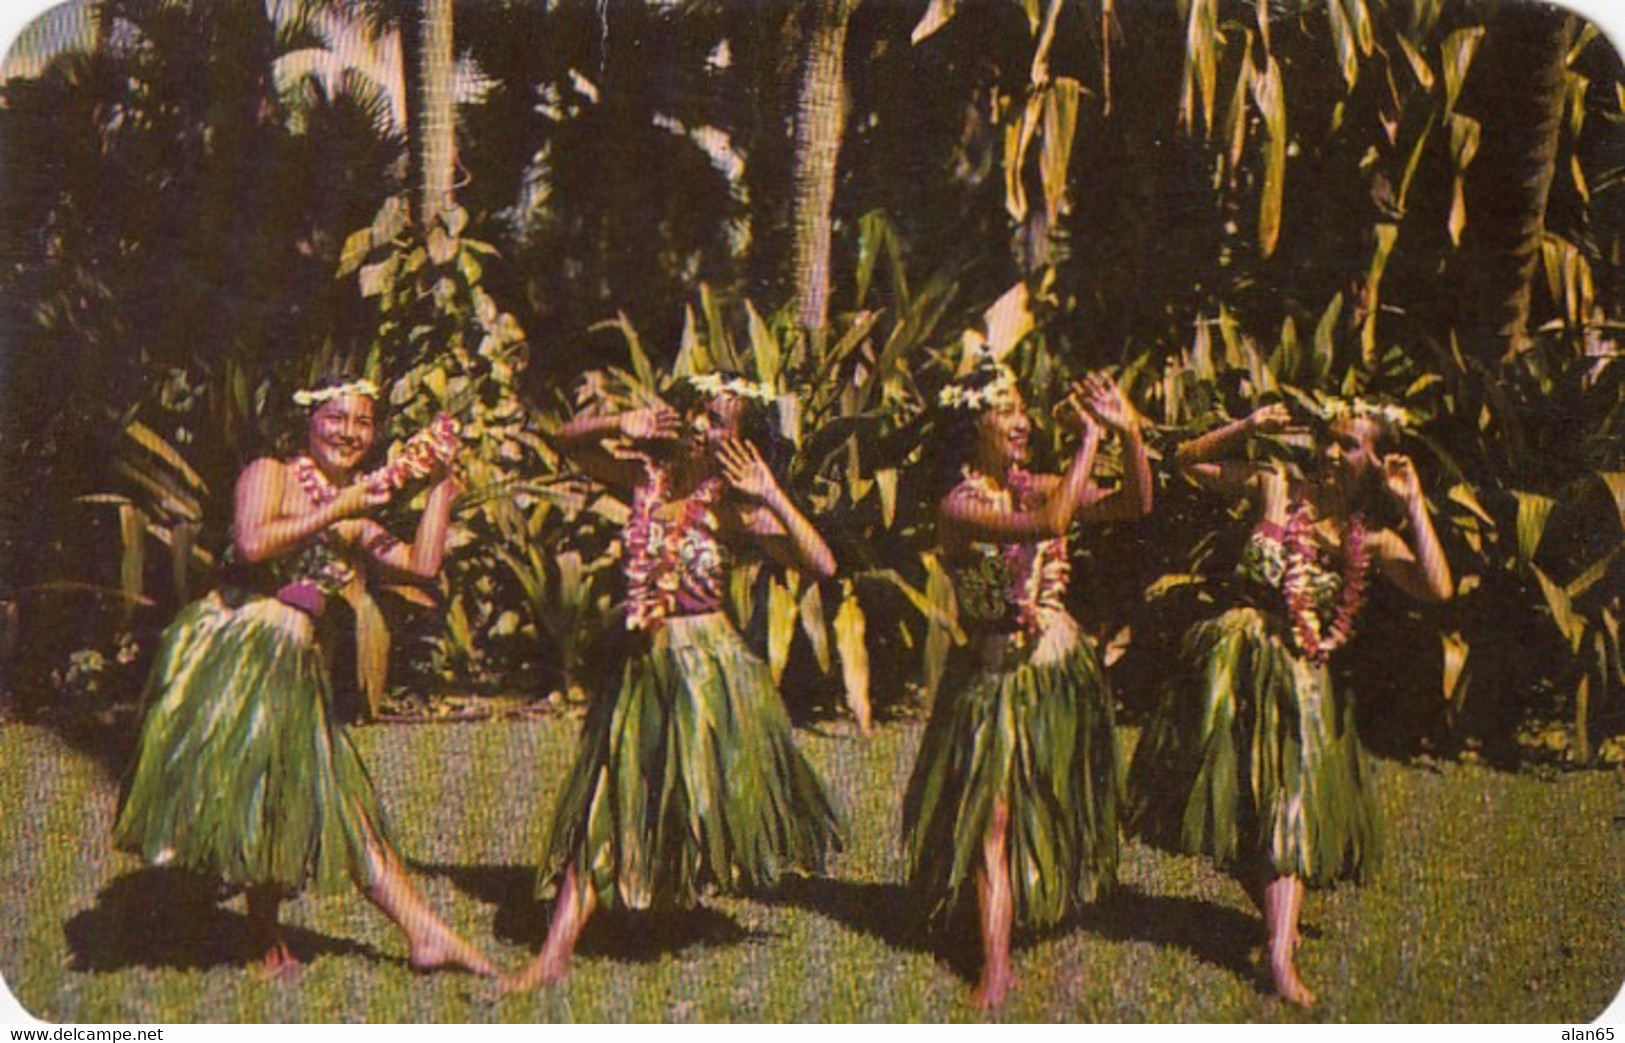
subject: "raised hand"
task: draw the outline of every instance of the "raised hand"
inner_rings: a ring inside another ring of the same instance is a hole
[[[1134,412],[1125,399],[1115,382],[1107,375],[1100,373],[1089,373],[1079,384],[1075,393],[1080,393],[1084,408],[1106,429],[1120,434],[1127,431],[1135,422]]]
[[[1080,383],[1074,385],[1068,394],[1055,408],[1051,414],[1062,428],[1086,438],[1098,432],[1098,423],[1084,405]]]
[[[1254,431],[1269,434],[1277,433],[1289,427],[1291,416],[1288,409],[1283,403],[1273,403],[1258,408],[1249,415],[1246,421],[1249,428]]]
[[[751,499],[765,501],[779,491],[777,481],[754,445],[747,441],[732,439],[718,446],[717,456],[724,478],[734,490]]]
[[[1383,478],[1385,487],[1394,498],[1403,504],[1410,505],[1419,501],[1421,497],[1420,482],[1413,463],[1407,455],[1395,453],[1384,456],[1382,463]]]
[[[343,488],[334,499],[333,508],[338,517],[345,518],[360,516],[388,504],[392,495],[392,489],[387,481],[375,475],[367,475]]]
[[[673,439],[677,436],[681,419],[676,412],[668,408],[653,408],[629,411],[618,416],[618,427],[621,434],[633,440]]]

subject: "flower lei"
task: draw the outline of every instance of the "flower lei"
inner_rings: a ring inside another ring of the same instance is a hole
[[[687,499],[684,511],[671,531],[655,516],[658,508],[666,502],[671,480],[667,470],[646,460],[648,479],[635,490],[631,516],[625,528],[625,550],[623,570],[628,582],[625,625],[628,630],[652,630],[657,628],[676,606],[681,577],[677,564],[663,553],[666,544],[677,545],[688,531],[703,518],[720,497],[721,481],[715,477],[704,480]]]
[[[1313,589],[1312,575],[1318,566],[1318,554],[1311,538],[1312,526],[1307,504],[1301,503],[1293,508],[1283,532],[1284,566],[1281,583],[1296,644],[1312,663],[1321,664],[1352,636],[1355,621],[1363,600],[1369,556],[1363,519],[1358,513],[1350,517],[1344,536],[1341,585],[1329,625],[1323,621]]]
[[[978,389],[969,389],[958,383],[952,383],[942,388],[938,396],[938,406],[953,409],[961,409],[974,412],[991,407],[1000,408],[1015,401],[1018,390],[1015,374],[1007,367],[1000,364],[995,366],[997,375],[992,382]]]
[[[379,395],[379,388],[370,380],[364,378],[331,387],[316,390],[300,389],[293,394],[293,401],[302,408],[316,406],[331,400],[349,395],[356,395],[376,399]]]
[[[747,380],[741,377],[724,378],[718,373],[690,375],[686,380],[694,390],[708,397],[715,397],[725,394],[770,403],[775,402],[778,397],[769,385]]]
[[[338,492],[336,488],[316,466],[310,457],[302,455],[295,459],[292,466],[296,480],[309,501],[318,508],[323,507],[332,502],[337,496]]]
[[[439,464],[450,463],[460,448],[460,425],[452,416],[442,413],[428,426],[412,435],[384,466],[363,480],[398,489],[412,480],[425,477]]]

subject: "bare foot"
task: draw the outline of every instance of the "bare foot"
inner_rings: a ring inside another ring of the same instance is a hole
[[[502,976],[500,987],[502,992],[507,993],[528,991],[561,982],[567,974],[569,956],[555,956],[545,948],[523,971],[515,975]]]
[[[1277,877],[1264,888],[1264,913],[1269,935],[1268,964],[1275,991],[1283,1000],[1307,1009],[1313,1006],[1316,998],[1299,977],[1295,961],[1295,952],[1300,942],[1299,920],[1304,894],[1304,883],[1295,877]]]
[[[1276,992],[1283,1000],[1309,1010],[1315,1005],[1316,997],[1303,983],[1291,958],[1287,957],[1279,959],[1272,957],[1269,962],[1270,972]]]
[[[498,976],[497,968],[481,953],[469,943],[449,929],[434,932],[410,940],[409,965],[416,970],[426,971],[448,966],[459,966],[477,975],[493,978]]]
[[[393,850],[373,837],[369,837],[368,860],[377,877],[373,882],[362,886],[362,893],[399,927],[407,937],[409,949],[408,963],[414,970],[425,971],[450,965],[461,967],[478,975],[495,978],[499,971],[486,957],[448,926],[424,901],[405,875],[398,857]]]
[[[576,942],[597,904],[596,894],[592,889],[581,887],[576,878],[575,870],[572,865],[566,870],[552,914],[547,937],[540,951],[527,967],[517,975],[504,977],[501,986],[503,993],[526,991],[560,982],[565,978]]]
[[[1001,1009],[1008,994],[1014,983],[1014,976],[1007,964],[999,967],[990,966],[984,969],[983,975],[973,995],[973,1002],[978,1009],[988,1013],[996,1013]]]

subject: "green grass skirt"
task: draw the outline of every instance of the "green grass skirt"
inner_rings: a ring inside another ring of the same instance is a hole
[[[648,649],[628,660],[618,692],[595,697],[585,720],[575,761],[556,802],[541,849],[537,893],[550,898],[570,866],[603,908],[692,907],[707,890],[736,893],[772,886],[787,868],[821,871],[829,854],[840,847],[838,821],[823,785],[793,740],[789,718],[767,668],[720,613],[668,619],[651,637]]]
[[[1280,621],[1254,608],[1237,608],[1193,627],[1184,639],[1182,675],[1166,692],[1161,708],[1147,728],[1129,774],[1136,830],[1161,846],[1214,856],[1222,865],[1244,858],[1267,863],[1278,874],[1321,885],[1362,876],[1374,861],[1379,833],[1376,804],[1364,755],[1355,730],[1352,698],[1335,692],[1328,667],[1311,663],[1295,651]]]
[[[1067,615],[1050,616],[1042,637],[1024,648],[1007,647],[997,667],[981,662],[974,647],[957,650],[931,715],[905,795],[903,832],[910,888],[937,921],[951,914],[980,865],[996,802],[1003,798],[1008,808],[1008,854],[1016,919],[1021,924],[1050,925],[1080,904],[1096,899],[1115,885],[1118,856],[1119,767],[1112,693],[1093,647]]]
[[[383,838],[382,816],[372,784],[349,738],[331,718],[330,680],[308,616],[271,598],[256,598],[232,609],[217,592],[187,606],[164,633],[148,683],[136,765],[114,829],[115,842],[152,863],[184,865],[240,885],[278,885],[290,893],[311,884],[324,892],[374,882],[377,872],[366,852],[369,838]]]

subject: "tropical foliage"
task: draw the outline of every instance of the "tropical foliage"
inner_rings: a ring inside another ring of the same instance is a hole
[[[1540,5],[1475,0],[1117,3],[1107,0],[934,0],[770,6],[735,0],[659,4],[78,0],[95,30],[0,86],[0,140],[10,161],[0,193],[8,345],[3,445],[13,490],[3,586],[15,697],[44,706],[75,652],[126,658],[208,576],[225,538],[232,476],[279,432],[288,391],[333,365],[366,368],[389,386],[391,440],[450,410],[464,422],[471,449],[452,562],[433,605],[387,597],[361,611],[376,640],[393,633],[394,682],[415,691],[519,690],[576,701],[619,630],[618,528],[627,506],[565,468],[547,439],[572,412],[641,403],[699,372],[737,370],[774,388],[775,466],[833,543],[843,570],[825,584],[766,566],[739,574],[732,607],[803,709],[844,704],[863,724],[928,697],[958,630],[948,583],[932,552],[933,467],[948,453],[930,402],[974,350],[1008,358],[1032,391],[1042,456],[1061,449],[1046,407],[1082,371],[1111,368],[1149,423],[1154,452],[1268,401],[1312,403],[1334,393],[1386,396],[1417,417],[1410,440],[1459,582],[1453,602],[1426,612],[1378,597],[1346,666],[1377,693],[1378,741],[1502,746],[1560,720],[1562,749],[1587,762],[1625,730],[1620,591],[1625,588],[1625,390],[1614,331],[1625,309],[1621,59],[1591,25]],[[1076,607],[1115,665],[1130,712],[1149,698],[1173,637],[1212,600],[1226,570],[1225,511],[1164,475],[1154,517],[1078,540]],[[1304,446],[1288,439],[1261,448],[1298,467]],[[1416,671],[1370,670],[1402,649]],[[454,136],[435,104],[454,99]]]

